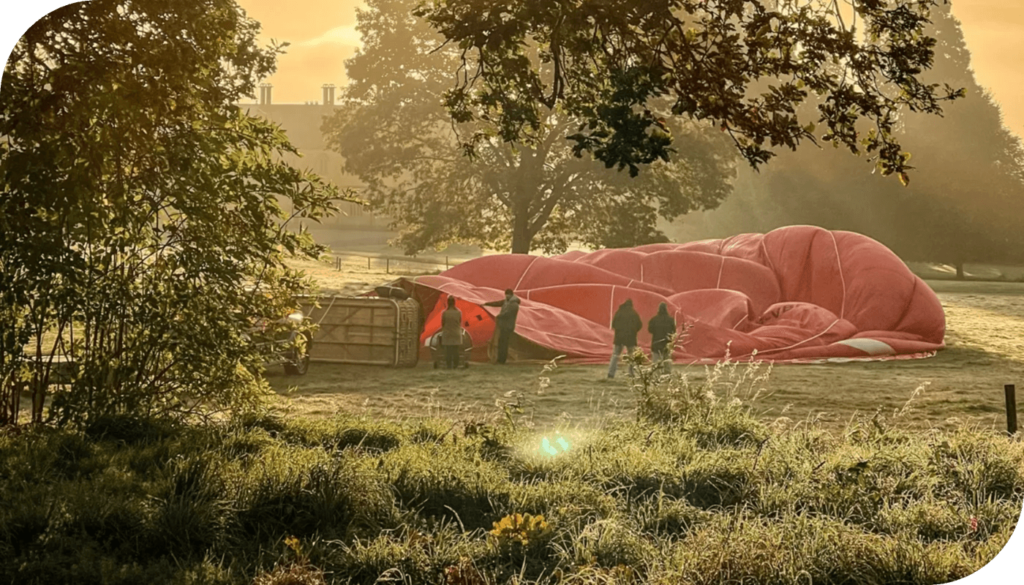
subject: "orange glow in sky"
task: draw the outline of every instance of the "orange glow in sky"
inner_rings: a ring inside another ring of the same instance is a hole
[[[356,7],[361,5],[360,0],[295,0],[285,3],[274,0],[238,0],[249,15],[263,24],[263,40],[288,41],[291,45],[279,60],[277,73],[267,81],[274,85],[273,96],[274,103],[299,103],[321,100],[321,86],[326,83],[345,85],[344,60],[353,55],[359,45],[359,34],[355,31]],[[1024,14],[1024,3],[1020,0],[956,0],[952,11],[961,21],[978,83],[991,91],[1002,108],[1006,125],[1018,134],[1024,136]]]

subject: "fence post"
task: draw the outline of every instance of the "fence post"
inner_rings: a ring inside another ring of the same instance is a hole
[[[1007,430],[1010,435],[1014,435],[1017,431],[1017,417],[1016,408],[1015,385],[1011,384],[1004,385],[1007,417]]]

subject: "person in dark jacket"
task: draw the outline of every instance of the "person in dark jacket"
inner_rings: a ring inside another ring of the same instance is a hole
[[[666,373],[670,370],[672,348],[668,345],[676,332],[676,322],[668,312],[667,304],[663,302],[659,306],[658,313],[649,321],[648,330],[652,336],[651,350],[652,354],[652,360],[656,363],[661,363]]]
[[[640,316],[635,310],[631,299],[627,299],[620,306],[613,317],[611,326],[614,331],[614,341],[613,352],[608,373],[608,378],[614,378],[616,373],[618,361],[624,347],[627,351],[627,356],[632,354],[637,344],[637,335],[643,326]],[[629,376],[634,376],[633,362],[629,361]]]
[[[497,353],[497,364],[505,364],[507,359],[509,343],[514,330],[521,300],[515,296],[512,289],[505,289],[505,300],[485,303],[485,306],[500,306],[501,310],[496,317]]]
[[[462,344],[462,337],[463,333],[461,324],[462,320],[462,312],[456,308],[456,298],[449,296],[447,302],[447,308],[442,314],[442,337],[441,341],[444,349],[447,369],[455,369],[459,364],[459,354]]]

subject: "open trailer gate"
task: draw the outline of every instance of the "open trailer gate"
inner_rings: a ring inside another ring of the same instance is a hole
[[[310,355],[311,361],[320,362],[411,367],[415,366],[418,360],[420,317],[420,306],[414,299],[401,300],[389,298],[332,296],[319,298],[319,307],[312,305],[312,298],[303,302],[303,312],[319,327],[314,336]]]

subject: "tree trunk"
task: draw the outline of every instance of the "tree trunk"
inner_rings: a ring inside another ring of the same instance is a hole
[[[956,280],[965,280],[964,265],[961,261],[955,264],[956,270]]]
[[[515,214],[513,226],[513,233],[511,249],[511,254],[529,254],[531,246],[532,236],[529,230],[529,218],[527,212],[519,212]]]

